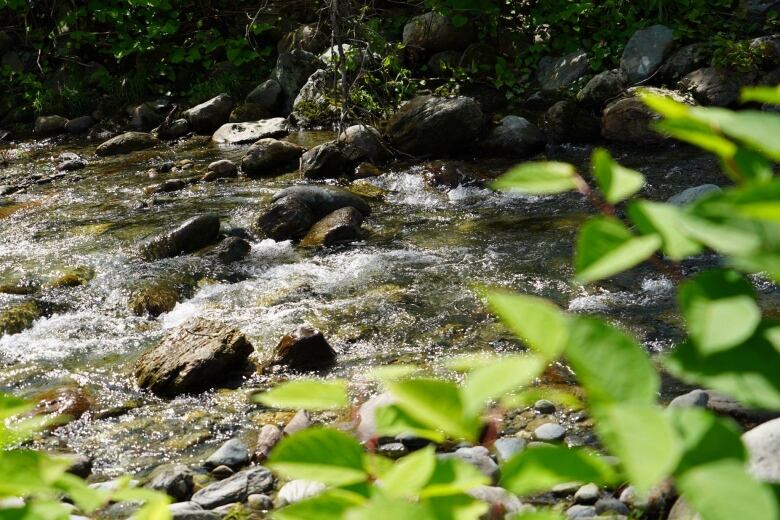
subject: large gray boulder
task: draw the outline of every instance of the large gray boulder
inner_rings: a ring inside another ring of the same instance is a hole
[[[414,155],[444,154],[461,151],[473,143],[478,136],[483,124],[483,113],[478,103],[472,98],[462,96],[453,98],[447,98],[428,96],[419,96],[405,103],[388,122],[386,131],[391,144],[402,152]]]
[[[213,135],[211,141],[216,144],[233,145],[252,143],[264,138],[272,138],[285,137],[289,132],[288,125],[285,118],[278,117],[253,122],[233,123],[229,123],[221,126]]]
[[[629,83],[634,84],[646,80],[660,67],[673,48],[673,41],[674,37],[673,30],[663,25],[655,25],[635,32],[627,44],[622,55],[620,66],[627,76]]]
[[[53,115],[51,116],[40,116],[36,118],[34,125],[34,133],[41,135],[52,135],[62,133],[65,129],[68,119],[58,115]]]
[[[354,241],[360,238],[361,232],[361,226],[364,217],[359,211],[351,207],[347,207],[336,210],[314,224],[307,233],[300,243],[301,246],[327,246]]]
[[[230,376],[244,368],[248,357],[254,350],[251,344],[241,332],[220,323],[199,318],[193,318],[168,332],[156,346],[142,355],[135,364],[134,373],[139,386],[161,396],[173,396],[185,393],[199,392],[220,385]]]
[[[593,77],[583,88],[577,95],[577,100],[581,103],[589,105],[601,106],[605,102],[616,97],[621,94],[627,85],[627,78],[621,69],[613,69],[615,70],[604,71]]]
[[[97,156],[107,156],[118,155],[151,148],[159,144],[159,140],[149,133],[137,132],[128,132],[112,138],[99,145],[96,149]]]
[[[572,85],[587,73],[589,69],[588,55],[585,51],[579,50],[557,58],[549,57],[545,57],[540,61],[537,73],[537,79],[542,90],[546,92],[554,92],[562,90]]]
[[[351,161],[357,162],[364,161],[368,161],[376,163],[380,162],[388,156],[388,151],[382,140],[380,133],[374,127],[362,124],[349,126],[338,138],[338,142],[344,145],[344,155]]]
[[[775,484],[780,483],[780,419],[774,419],[758,426],[743,434],[742,439],[749,453],[748,471],[756,478],[764,482]]]
[[[279,109],[282,99],[282,89],[280,83],[272,78],[262,83],[250,92],[246,97],[246,101],[250,103],[254,103],[262,106],[272,113]]]
[[[263,493],[271,489],[274,483],[274,477],[268,469],[258,466],[240,472],[226,479],[211,484],[193,494],[192,501],[206,509],[212,509],[226,504],[239,503],[244,503],[249,495]]]
[[[625,96],[610,103],[604,110],[602,121],[602,134],[604,138],[613,141],[639,145],[648,145],[657,144],[664,141],[668,138],[651,127],[653,123],[661,118],[653,111],[638,97],[639,88],[632,88],[627,91]],[[649,90],[655,94],[665,96],[677,101],[691,104],[692,100],[673,91],[654,88]]]
[[[196,133],[203,134],[209,134],[213,132],[222,125],[228,122],[230,114],[233,108],[234,104],[233,100],[228,95],[223,93],[184,112],[183,116],[189,123],[191,127]]]
[[[336,89],[336,79],[332,72],[322,69],[318,69],[309,77],[295,98],[292,107],[291,119],[301,128],[307,128],[330,125],[340,117],[340,106],[338,100],[339,95]]]
[[[699,43],[693,43],[685,46],[675,51],[666,61],[658,71],[658,77],[663,81],[670,85],[675,85],[686,75],[698,69],[707,65],[708,59],[707,45]]]
[[[147,260],[154,260],[173,257],[183,254],[191,253],[214,243],[219,239],[220,221],[218,216],[210,214],[193,217],[186,221],[173,231],[156,236],[146,241],[140,246],[139,251],[142,257]]]
[[[335,141],[330,141],[317,146],[307,151],[301,156],[300,167],[302,175],[306,178],[311,179],[316,179],[337,178],[347,176],[350,172],[351,161],[347,157],[344,152],[344,147]]]
[[[547,141],[545,134],[537,127],[526,119],[519,116],[510,115],[503,118],[498,126],[492,129],[488,136],[483,140],[482,147],[487,153],[503,156],[525,157],[539,152],[543,150]]]
[[[252,145],[242,159],[241,166],[244,173],[249,176],[265,176],[278,174],[295,167],[304,149],[298,145],[285,141],[281,141],[271,138],[263,138]]]
[[[430,53],[434,53],[447,50],[463,50],[472,42],[475,36],[475,31],[473,25],[469,23],[461,27],[456,27],[452,22],[450,17],[434,12],[428,12],[411,19],[403,28],[403,42],[404,46],[421,48]]]
[[[698,102],[704,105],[710,105],[724,107],[730,106],[738,101],[742,87],[751,83],[756,75],[750,74],[736,74],[732,71],[713,67],[706,67],[694,71],[688,74],[680,81],[680,85],[684,90],[689,91]]]
[[[284,112],[289,113],[292,107],[293,102],[301,89],[313,73],[323,65],[316,55],[306,51],[298,49],[295,49],[289,52],[279,54],[272,76],[278,83],[282,91]]]

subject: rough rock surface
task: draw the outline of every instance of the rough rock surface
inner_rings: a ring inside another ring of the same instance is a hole
[[[500,124],[491,130],[487,137],[483,140],[482,147],[487,152],[504,156],[522,157],[532,155],[543,150],[547,141],[546,136],[533,124],[523,117],[508,115],[501,120]]]
[[[326,246],[353,241],[360,238],[361,231],[360,227],[363,220],[363,214],[355,208],[349,207],[336,210],[314,224],[307,233],[300,243],[301,246]]]
[[[241,332],[220,323],[199,318],[192,318],[181,325],[169,331],[156,346],[141,356],[135,364],[134,372],[140,388],[147,388],[155,394],[166,396],[173,396],[177,394],[202,391],[220,384],[232,373],[243,368],[248,357],[254,350],[251,344]]]
[[[249,495],[262,493],[272,488],[274,482],[274,478],[270,471],[263,467],[258,466],[238,473],[224,480],[213,483],[195,493],[192,498],[193,502],[207,509],[212,509],[227,504],[244,502]]]
[[[284,137],[289,131],[287,122],[285,118],[278,117],[256,121],[239,123],[229,123],[221,126],[212,136],[212,142],[217,144],[236,145],[257,142],[259,139]]]
[[[780,419],[774,419],[758,426],[743,434],[742,439],[749,453],[748,471],[759,480],[770,483],[780,483],[780,439]]]
[[[545,57],[540,61],[537,73],[537,79],[542,90],[546,92],[556,92],[570,86],[582,77],[589,69],[589,65],[587,53],[581,50],[579,50],[557,58]]]
[[[355,162],[366,161],[378,163],[387,157],[388,151],[382,141],[380,133],[373,127],[361,124],[348,127],[338,138],[338,142],[344,145],[344,153],[348,160]]]
[[[208,457],[204,463],[204,467],[208,469],[212,469],[222,465],[227,466],[232,469],[237,469],[249,463],[250,455],[247,447],[239,438],[233,438],[223,444],[213,453]]]
[[[627,43],[621,58],[621,69],[626,73],[629,83],[633,84],[644,80],[651,76],[661,65],[672,49],[674,33],[672,29],[662,25],[655,25],[636,32]]]
[[[707,65],[708,60],[707,45],[696,43],[682,47],[673,53],[661,67],[658,71],[658,77],[669,84],[675,84],[685,76],[691,72]]]
[[[292,332],[284,336],[274,349],[273,358],[268,366],[283,366],[296,371],[314,371],[330,367],[335,363],[336,353],[326,340],[321,332],[307,325],[300,325]]]
[[[188,467],[181,464],[176,464],[172,465],[165,465],[158,468],[151,475],[147,487],[165,493],[177,501],[186,501],[192,496],[193,490],[193,481],[194,473]]]
[[[300,164],[300,169],[303,176],[309,179],[318,179],[337,178],[347,176],[351,173],[352,167],[351,161],[347,158],[344,152],[344,147],[335,141],[330,141],[314,147],[302,154]]]
[[[550,107],[540,120],[540,127],[551,141],[556,143],[573,142],[592,142],[599,135],[599,122],[595,117],[570,100],[562,100]]]
[[[142,257],[148,260],[153,260],[172,257],[193,252],[217,241],[219,237],[220,223],[219,216],[208,214],[194,217],[186,221],[173,231],[152,238],[140,246],[139,250]]]
[[[323,69],[318,69],[308,78],[295,97],[292,106],[291,120],[299,127],[308,128],[327,125],[338,119],[340,115],[340,106],[338,100],[338,94],[334,92],[334,77],[331,72]]]
[[[190,126],[196,133],[205,134],[209,134],[222,125],[227,123],[234,104],[233,100],[228,95],[223,93],[205,102],[195,106],[184,112],[183,117],[188,121]]]
[[[283,106],[285,113],[289,113],[292,107],[293,102],[301,89],[313,73],[322,66],[321,61],[313,54],[304,50],[296,49],[291,51],[279,54],[274,70],[272,74],[273,78],[280,85],[283,101]]]
[[[270,112],[276,112],[280,106],[282,98],[282,92],[281,85],[274,79],[269,79],[259,85],[248,94],[246,98],[247,102],[257,104],[264,107]]]
[[[305,150],[298,145],[292,143],[271,138],[263,138],[253,144],[242,159],[241,164],[242,171],[249,176],[259,176],[274,175],[294,167]]]
[[[142,150],[156,146],[160,142],[152,134],[140,132],[128,132],[110,139],[104,142],[95,149],[98,156],[109,156],[130,153],[130,152]]]
[[[694,71],[686,75],[680,82],[680,86],[685,90],[690,92],[700,104],[726,107],[734,104],[739,98],[742,87],[752,82],[753,74],[736,74],[730,71],[713,67],[706,67]]]
[[[626,87],[627,83],[627,79],[622,70],[617,69],[602,72],[593,77],[583,88],[577,95],[577,100],[581,103],[592,105],[600,105],[609,100],[619,95]]]
[[[471,43],[475,36],[474,27],[470,23],[463,27],[455,27],[449,16],[433,12],[429,12],[412,18],[404,27],[402,37],[404,46],[421,48],[430,53],[434,53],[447,50],[463,50]]]
[[[34,133],[41,135],[51,135],[63,132],[68,121],[67,118],[57,115],[53,115],[51,116],[41,116],[37,117],[34,123]]]

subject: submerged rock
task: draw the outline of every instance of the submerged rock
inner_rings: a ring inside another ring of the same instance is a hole
[[[222,125],[228,122],[229,116],[234,104],[232,99],[228,95],[223,93],[184,112],[183,116],[189,123],[191,127],[196,133],[205,134],[209,134]]]
[[[226,264],[240,260],[248,256],[251,251],[251,244],[246,240],[240,237],[234,236],[224,238],[211,252],[218,260]]]
[[[135,316],[149,316],[153,318],[172,310],[178,302],[189,296],[195,284],[195,280],[185,274],[164,277],[145,284],[133,290],[128,300],[128,307]]]
[[[42,311],[38,303],[34,301],[25,301],[0,312],[0,336],[6,334],[10,335],[19,333],[26,329],[31,327],[35,321],[42,316]]]
[[[81,266],[69,270],[51,281],[47,285],[51,288],[78,287],[86,284],[94,278],[95,272],[91,267]]]
[[[325,246],[348,242],[356,240],[360,238],[363,216],[361,212],[352,207],[347,207],[336,210],[314,224],[299,244],[303,246]]]
[[[61,416],[67,422],[78,419],[88,411],[89,411],[93,404],[92,398],[82,387],[64,387],[53,390],[49,390],[37,395],[35,399],[38,403],[32,412],[36,415],[52,415]],[[54,427],[61,425],[61,423],[55,423]]]
[[[419,155],[458,152],[472,143],[476,139],[483,124],[483,114],[479,105],[474,99],[466,97],[446,98],[427,96],[421,96],[406,102],[390,120],[387,126],[387,134],[392,145],[406,153]]]
[[[174,231],[157,236],[142,244],[140,248],[140,253],[145,260],[153,260],[172,257],[194,252],[217,241],[219,237],[220,221],[216,215],[209,214],[194,217],[186,221]]]
[[[195,493],[191,501],[207,509],[212,509],[226,504],[239,503],[245,502],[249,495],[263,493],[271,489],[274,483],[274,478],[270,471],[263,467],[255,467],[238,473],[224,480],[213,483]]]
[[[270,119],[256,120],[252,122],[234,123],[229,123],[221,126],[213,135],[211,141],[217,144],[236,145],[256,142],[260,139],[267,138],[274,138],[286,136],[289,131],[286,119],[279,117]]]
[[[184,393],[202,391],[219,385],[231,375],[244,368],[248,357],[254,350],[251,344],[241,332],[220,323],[199,318],[192,318],[181,325],[169,331],[158,344],[139,358],[135,365],[134,372],[139,385],[161,396],[173,396]]]
[[[295,144],[270,138],[263,138],[253,144],[242,159],[241,166],[243,172],[249,176],[265,176],[278,174],[295,167],[304,150],[303,148]]]
[[[142,132],[127,132],[107,140],[96,148],[96,154],[99,156],[106,156],[119,155],[154,147],[159,144],[159,140],[151,134]]]
[[[297,371],[313,371],[328,368],[334,364],[336,359],[336,353],[326,340],[321,332],[307,325],[301,325],[292,332],[284,336],[274,350],[273,357],[268,366],[282,366]]]

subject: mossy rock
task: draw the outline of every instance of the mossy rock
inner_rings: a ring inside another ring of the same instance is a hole
[[[19,295],[31,295],[36,293],[40,288],[35,284],[22,284],[18,283],[16,284],[0,284],[0,293],[4,294]]]
[[[366,199],[374,201],[383,201],[387,191],[368,182],[355,181],[349,188],[349,191]]]
[[[4,311],[0,312],[0,337],[4,334],[16,334],[26,329],[31,327],[35,320],[41,317],[42,314],[40,306],[34,301],[27,301],[16,305]]]
[[[76,287],[86,284],[94,278],[95,272],[92,268],[84,266],[80,266],[69,270],[62,275],[49,282],[48,286],[51,288]]]
[[[196,282],[190,277],[183,275],[154,281],[132,292],[128,302],[129,309],[137,316],[147,316],[156,317],[173,309],[179,301],[189,296]]]

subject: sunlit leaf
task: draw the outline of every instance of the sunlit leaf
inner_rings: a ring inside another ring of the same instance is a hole
[[[682,443],[683,453],[676,470],[678,474],[698,466],[727,459],[738,461],[745,461],[747,457],[746,449],[741,440],[741,432],[738,426],[731,420],[717,417],[712,413],[704,409],[693,407],[672,407],[667,409],[666,413],[670,415],[673,424],[677,430]]]
[[[547,364],[545,360],[537,356],[507,356],[495,357],[493,363],[477,369],[468,376],[461,390],[465,415],[477,417],[483,410],[486,403],[492,400],[498,399],[512,391],[530,383],[541,374]]]
[[[585,282],[593,281],[609,277],[629,269],[646,260],[661,247],[661,238],[657,235],[634,236],[625,226],[616,219],[608,217],[596,217],[591,219],[582,226],[577,241],[575,264],[578,279]]]
[[[334,489],[325,492],[313,498],[287,506],[272,513],[272,518],[279,520],[342,520],[349,509],[362,505],[366,500],[358,495],[340,490]]]
[[[489,479],[474,466],[466,461],[457,458],[451,457],[449,458],[437,458],[435,467],[432,475],[425,487],[418,493],[422,497],[445,496],[463,493],[475,487],[490,484]]]
[[[630,197],[639,191],[645,184],[645,177],[640,173],[622,166],[613,160],[609,152],[603,149],[598,149],[593,153],[591,161],[592,163],[593,174],[598,183],[599,187],[605,198],[610,204],[615,204],[624,200]]]
[[[395,404],[378,407],[374,412],[377,433],[386,436],[411,435],[427,439],[439,443],[445,441],[445,436],[442,432],[435,429],[435,425],[431,426],[425,422],[419,421]]]
[[[674,260],[681,260],[689,256],[695,255],[701,251],[702,247],[699,243],[689,237],[680,224],[681,210],[669,204],[663,204],[642,200],[632,203],[629,207],[629,214],[632,221],[643,234],[656,234],[661,237],[663,252],[670,258]]]
[[[378,483],[383,492],[391,497],[413,496],[428,483],[434,471],[436,464],[436,456],[433,447],[428,447],[401,458],[389,469]]]
[[[300,380],[284,383],[268,391],[254,396],[255,401],[265,405],[280,408],[286,408],[316,410],[328,410],[344,408],[349,404],[347,392],[347,382],[340,380],[327,381],[307,380]]]
[[[575,178],[576,171],[572,165],[559,162],[528,162],[515,167],[492,183],[492,187],[497,190],[538,195],[547,194],[555,194],[570,191],[577,189]]]

